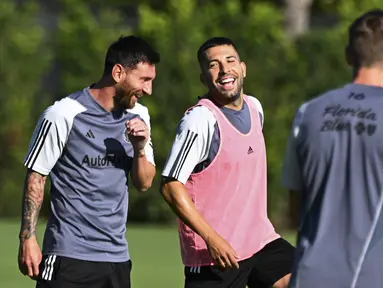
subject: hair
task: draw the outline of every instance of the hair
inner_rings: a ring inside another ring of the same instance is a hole
[[[115,64],[121,64],[124,68],[129,69],[134,69],[140,63],[156,64],[160,62],[160,56],[146,41],[139,37],[131,35],[132,36],[122,36],[115,42],[110,45],[106,54],[104,70],[104,74],[110,73]]]
[[[370,67],[383,62],[383,9],[375,9],[367,12],[356,19],[349,27],[349,42],[347,48],[349,55],[352,60],[354,68],[366,67]]]
[[[238,54],[238,52],[237,48],[233,42],[233,41],[228,38],[222,37],[214,37],[209,39],[202,44],[198,50],[197,55],[198,60],[201,67],[202,67],[203,60],[205,59],[205,51],[211,48],[218,46],[228,45],[233,47],[236,51]]]

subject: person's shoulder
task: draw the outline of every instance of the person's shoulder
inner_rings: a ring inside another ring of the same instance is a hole
[[[262,114],[263,114],[263,108],[261,103],[259,99],[254,96],[250,95],[247,95],[247,98],[254,103],[258,111]]]
[[[133,108],[127,109],[126,108],[126,112],[136,115],[138,115],[146,124],[146,125],[150,126],[150,120],[149,109],[144,105],[137,102]]]
[[[323,108],[332,103],[341,99],[340,95],[344,95],[349,92],[344,86],[340,87],[337,87],[326,91],[316,96],[300,105],[297,110],[295,115],[294,122],[296,124],[300,124],[304,122],[307,117],[313,119],[318,116],[318,113],[322,113]]]
[[[179,121],[177,129],[177,134],[181,134],[185,132],[191,131],[200,135],[210,135],[212,129],[214,129],[216,122],[214,115],[207,107],[198,104],[194,106],[187,109],[180,121]]]
[[[338,97],[340,93],[344,95],[345,91],[344,87],[339,87],[337,88],[331,89],[313,97],[313,98],[306,101],[298,107],[297,111],[297,115],[303,116],[303,114],[310,113],[307,111],[318,111],[318,109],[322,106],[326,105]]]
[[[319,105],[326,104],[334,99],[340,100],[340,95],[345,95],[350,91],[345,87],[338,87],[331,89],[324,92],[320,94],[315,96],[311,99],[303,103],[301,106],[302,107],[318,106]]]
[[[247,96],[247,100],[248,99],[254,103],[257,107],[257,108],[260,107],[262,108],[262,105],[259,99],[256,97],[252,95],[245,95]]]
[[[214,125],[216,122],[214,115],[210,109],[202,105],[197,104],[186,111],[181,121],[184,125],[197,127],[198,126],[203,126],[207,124]]]
[[[144,105],[140,103],[137,102],[133,108],[125,110],[127,111],[127,112],[138,115],[142,117],[144,117],[149,116],[149,112],[148,108]]]
[[[43,114],[44,118],[52,122],[66,120],[73,120],[74,117],[79,114],[87,110],[86,109],[80,102],[70,96],[74,95],[72,94],[68,96],[56,101],[43,112]]]

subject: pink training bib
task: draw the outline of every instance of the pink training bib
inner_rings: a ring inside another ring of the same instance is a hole
[[[213,113],[218,124],[220,135],[220,145],[216,156],[207,168],[201,172],[191,175],[185,185],[197,209],[217,233],[229,242],[240,258],[242,260],[249,258],[270,242],[280,237],[275,231],[267,215],[267,169],[265,144],[259,117],[259,111],[253,102],[244,95],[244,100],[249,108],[251,119],[251,129],[248,134],[242,134],[234,127],[216,105],[208,99],[201,99],[197,105],[205,106]],[[208,252],[206,244],[202,238],[178,219],[182,259],[185,266],[197,266],[214,265]]]

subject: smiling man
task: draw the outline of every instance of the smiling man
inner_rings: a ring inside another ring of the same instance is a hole
[[[24,192],[22,223],[20,232],[19,267],[22,273],[37,280],[37,288],[54,287],[77,288],[82,287],[105,288],[129,288],[131,265],[125,234],[128,211],[128,174],[133,184],[139,191],[145,191],[150,187],[155,173],[155,166],[150,137],[150,125],[148,109],[137,102],[139,97],[152,94],[152,82],[155,77],[155,64],[159,62],[159,55],[143,39],[133,36],[127,36],[119,39],[109,47],[105,61],[104,73],[99,81],[56,102],[42,114],[34,132],[24,164],[27,169]],[[45,183],[48,175],[51,179],[51,213],[46,227],[42,253],[36,238],[36,225],[43,200]]]
[[[262,129],[264,116],[260,102],[255,97],[243,95],[243,84],[246,73],[246,65],[240,59],[236,48],[232,41],[226,38],[212,38],[205,42],[198,51],[198,59],[201,69],[201,81],[208,87],[208,93],[200,99],[197,105],[188,110],[179,124],[177,134],[163,171],[162,193],[166,201],[178,216],[182,258],[185,269],[185,288],[245,288],[246,284],[250,288],[287,287],[293,262],[294,248],[277,234],[267,216],[266,152]]]

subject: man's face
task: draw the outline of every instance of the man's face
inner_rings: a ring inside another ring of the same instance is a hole
[[[119,80],[115,86],[116,93],[115,98],[115,106],[119,108],[124,110],[133,108],[140,97],[147,95],[151,95],[152,91],[152,82],[156,75],[155,66],[147,63],[140,63],[133,69],[122,69],[121,75]]]
[[[223,102],[232,102],[236,100],[240,97],[242,91],[244,79],[246,75],[246,65],[240,61],[238,53],[232,45],[223,45],[210,48],[205,51],[205,59],[202,65],[202,71],[201,78],[205,85],[209,88],[209,92],[215,97]]]

